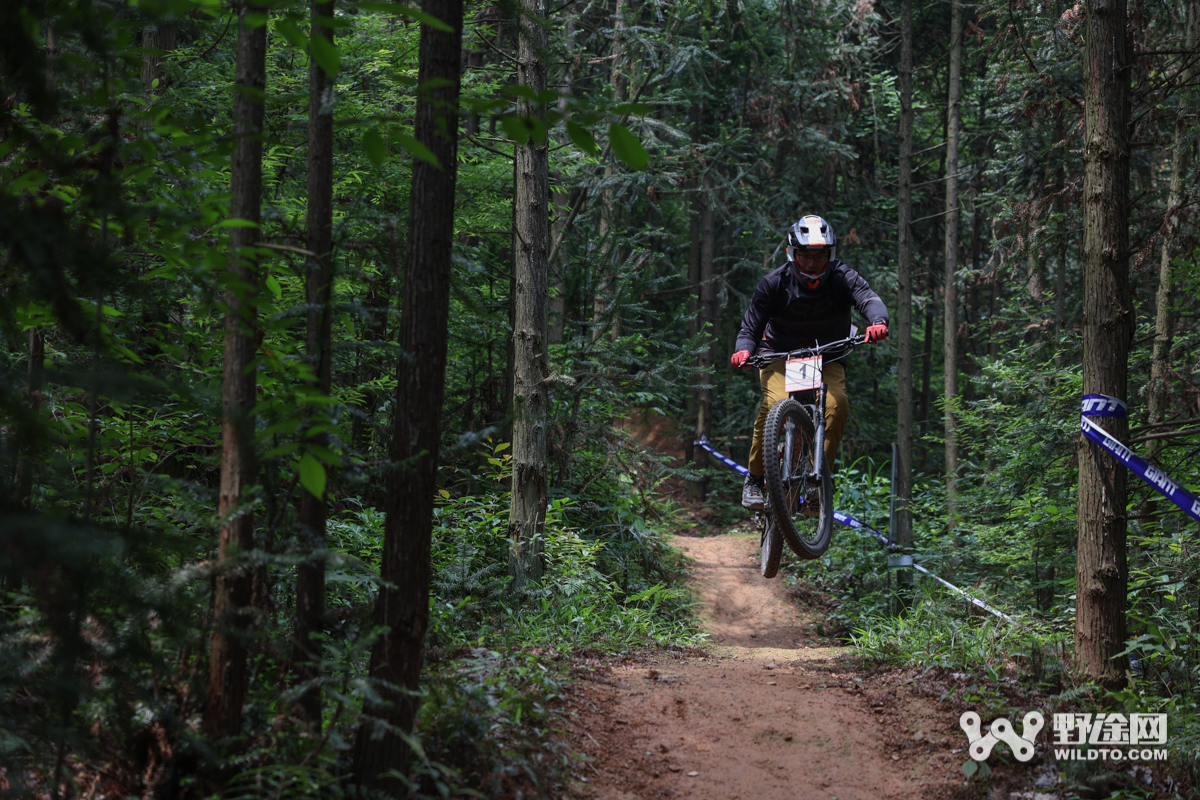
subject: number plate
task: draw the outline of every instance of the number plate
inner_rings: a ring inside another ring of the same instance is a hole
[[[785,382],[785,388],[787,392],[794,392],[814,390],[819,389],[822,381],[822,356],[818,355],[810,357],[789,359],[786,363]]]

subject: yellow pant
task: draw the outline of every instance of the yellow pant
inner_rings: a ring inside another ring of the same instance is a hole
[[[825,457],[832,470],[848,416],[849,405],[846,389],[844,365],[837,363],[824,364],[823,379],[827,386],[825,420],[826,428],[824,446]],[[763,439],[766,420],[769,410],[774,403],[789,396],[785,388],[785,361],[779,360],[760,371],[760,382],[763,398],[755,423],[748,468],[752,474],[760,477],[764,475],[764,456]]]

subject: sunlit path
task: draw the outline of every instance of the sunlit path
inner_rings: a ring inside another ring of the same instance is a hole
[[[780,580],[767,581],[758,574],[757,541],[747,534],[712,537],[677,537],[675,544],[693,560],[692,577],[700,602],[700,616],[713,644],[704,653],[664,654],[595,674],[578,684],[573,708],[580,720],[573,734],[576,745],[594,761],[573,787],[574,797],[608,800],[665,797],[705,800],[825,798],[854,799],[951,797],[962,784],[959,761],[950,751],[961,746],[956,720],[923,698],[892,695],[893,687],[876,687],[853,668],[849,649],[818,635],[816,613],[798,605]]]

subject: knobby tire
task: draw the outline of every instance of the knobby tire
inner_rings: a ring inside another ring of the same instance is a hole
[[[776,521],[768,510],[766,517],[760,545],[761,549],[761,576],[768,579],[774,577],[778,574],[782,553],[782,539],[778,531]]]
[[[825,553],[831,543],[833,518],[832,481],[827,463],[823,464],[822,473],[816,487],[819,501],[819,517],[810,517],[803,514],[806,492],[809,487],[803,477],[811,471],[815,437],[813,423],[804,407],[794,399],[788,398],[776,403],[769,411],[764,432],[765,478],[776,529],[788,546],[802,559],[816,559]]]

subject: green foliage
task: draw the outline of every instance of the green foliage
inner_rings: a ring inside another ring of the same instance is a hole
[[[1016,626],[979,612],[969,614],[967,604],[933,597],[934,592],[927,589],[911,603],[902,616],[879,617],[869,620],[867,625],[853,631],[852,640],[866,658],[887,663],[954,668],[977,668],[983,665],[992,670],[1000,669],[1023,645],[1031,633]]]
[[[670,575],[661,560],[666,549],[658,534],[638,518],[630,527],[642,526],[639,540],[624,542],[618,537],[586,533],[565,523],[575,504],[565,498],[553,501],[547,511],[544,536],[545,572],[541,582],[526,589],[524,597],[510,594],[505,566],[511,544],[507,536],[508,494],[469,495],[444,502],[437,508],[434,547],[434,616],[429,639],[434,646],[446,651],[484,640],[511,647],[534,646],[564,653],[583,648],[615,653],[653,645],[691,644],[699,640],[691,627],[690,596],[685,589],[661,582],[645,586],[649,574],[639,571],[646,563],[658,572]],[[636,557],[640,563],[636,567],[629,562]],[[621,570],[615,576],[605,570]]]
[[[170,795],[205,769],[233,775],[230,796],[335,797],[364,695],[390,473],[394,386],[405,354],[396,347],[413,160],[437,161],[413,135],[421,26],[443,25],[403,3],[339,3],[329,38],[309,35],[306,8],[289,2],[252,18],[269,36],[260,283],[246,286],[228,278],[229,214],[235,14],[209,2],[2,5],[0,61],[8,102],[0,114],[0,236],[5,252],[0,310],[0,642],[0,762],[16,793],[44,791],[62,764],[116,763],[113,793]],[[800,213],[821,212],[841,234],[839,253],[894,306],[898,96],[893,20],[870,3],[683,3],[631,7],[618,27],[607,6],[566,7],[549,25],[553,91],[510,86],[515,6],[468,8],[450,334],[436,520],[428,677],[410,785],[425,795],[503,794],[519,781],[545,794],[564,757],[554,741],[555,657],[576,648],[614,652],[698,642],[662,530],[677,511],[658,494],[668,482],[702,476],[639,444],[622,423],[650,409],[692,431],[699,383],[712,383],[711,434],[742,460],[759,397],[752,377],[723,366],[742,311],[764,271],[777,264],[779,235]],[[955,400],[962,465],[953,521],[941,478],[941,340],[944,89],[941,61],[917,70],[913,236],[924,266],[914,289],[914,349],[925,353],[914,503],[917,560],[1024,621],[1035,641],[973,613],[922,579],[907,616],[894,617],[894,583],[878,544],[844,529],[822,561],[792,566],[793,578],[836,599],[831,622],[873,658],[955,668],[1049,670],[1047,649],[1066,660],[1073,619],[1081,248],[1080,19],[1042,9],[1014,20],[1005,4],[985,3],[968,26],[961,192],[968,229],[959,266],[963,395]],[[513,202],[511,148],[531,141],[548,147],[554,178],[546,576],[518,597],[507,585],[507,439]],[[257,575],[251,687],[242,739],[214,744],[200,736],[219,492],[225,297],[240,297],[257,311],[257,482],[234,512],[255,517],[258,541],[239,563]],[[1130,642],[1138,701],[1169,703],[1195,741],[1197,565],[1191,526],[1135,481],[1131,496]],[[1153,326],[1152,275],[1168,177],[1158,150],[1197,96],[1174,86],[1178,8],[1148,9],[1140,35],[1157,42],[1138,64],[1135,240],[1135,340],[1129,396],[1135,439],[1158,435],[1143,420]],[[333,393],[321,396],[307,349],[306,157],[309,59],[334,80]],[[847,375],[855,414],[843,447],[838,506],[882,528],[887,514],[886,448],[894,437],[895,351],[890,345],[856,352]],[[291,668],[296,564],[325,560],[327,623],[318,675],[302,678]],[[1174,258],[1179,289],[1170,418],[1185,427],[1196,413],[1195,312],[1200,259]],[[1143,441],[1169,476],[1200,486],[1194,433]],[[700,208],[712,210],[714,314],[698,324]],[[948,6],[917,8],[917,53],[943,53]],[[322,739],[292,720],[294,699],[317,685],[326,701]],[[329,500],[325,549],[296,526],[302,496]],[[712,497],[735,498],[740,480],[720,467],[706,476]],[[173,27],[174,49],[141,46],[159,27]]]
[[[433,157],[412,137],[419,29],[397,19],[432,20],[396,3],[341,5],[331,21],[335,40],[309,35],[301,6],[280,7],[251,21],[267,27],[269,48],[260,285],[233,284],[227,276],[231,112],[235,24],[227,10],[171,0],[137,7],[48,7],[5,29],[5,80],[13,99],[0,122],[5,291],[0,301],[0,505],[6,541],[1,553],[0,763],[15,793],[45,791],[66,762],[74,779],[111,761],[108,792],[171,795],[203,774],[229,776],[229,796],[331,797],[339,793],[363,700],[373,689],[363,678],[376,631],[370,623],[382,554],[383,500],[397,351],[394,340],[412,159]],[[451,483],[437,518],[429,679],[416,739],[415,790],[435,797],[527,783],[542,791],[565,757],[553,727],[557,669],[524,652],[534,625],[560,649],[616,650],[693,639],[685,593],[674,586],[661,539],[646,520],[654,501],[612,502],[620,487],[650,491],[662,475],[587,478],[572,458],[559,462],[567,477],[547,520],[547,579],[519,598],[507,588],[507,497],[495,482],[502,448],[480,455],[481,430],[503,426],[504,319],[507,256],[489,237],[509,224],[511,164],[468,142],[457,221],[465,239],[455,276],[455,343],[447,409],[467,409],[445,428],[447,475],[462,475],[469,493]],[[234,512],[255,517],[257,541],[236,565],[257,575],[250,689],[240,738],[217,743],[202,736],[221,441],[222,323],[227,292],[255,307],[258,320],[257,482]],[[306,348],[305,163],[309,56],[334,80],[335,251],[333,397],[321,396]],[[600,372],[559,407],[587,415],[624,408],[626,388],[654,386],[660,405],[683,371],[660,363],[633,380],[613,366],[658,357],[648,325],[600,358],[565,370]],[[534,138],[556,137],[569,122],[579,164],[596,164],[597,136],[611,130],[619,157],[646,165],[650,155],[620,119],[648,109],[574,102]],[[325,563],[327,622],[316,676],[297,675],[292,659],[296,566],[315,557]],[[482,70],[467,77],[465,107],[503,129],[524,123],[499,77]],[[331,502],[325,550],[295,526],[302,493]],[[143,86],[143,33],[171,25],[175,49],[161,48],[161,75]],[[324,731],[315,737],[294,718],[296,697],[316,687],[325,699]],[[637,469],[654,461],[613,432]],[[573,444],[587,465],[595,455],[577,430]],[[465,733],[483,731],[473,755],[462,750]],[[7,59],[20,51],[37,76]],[[557,109],[558,94],[530,100]]]

